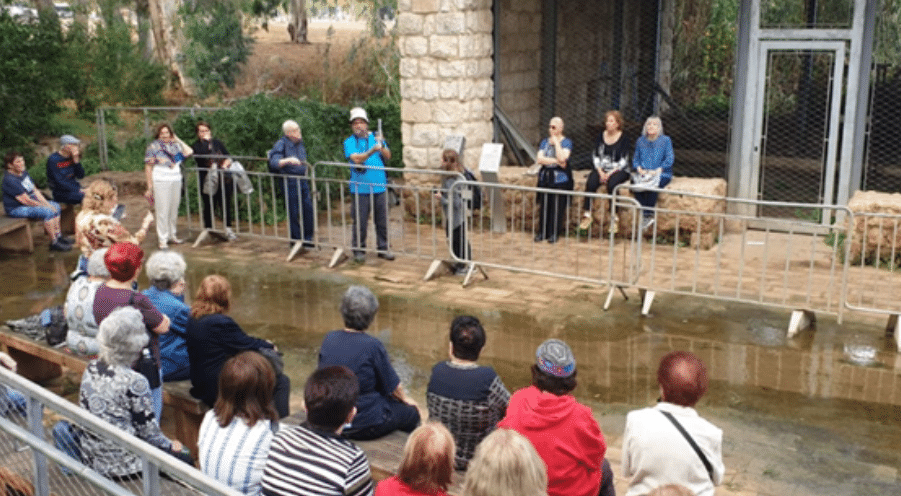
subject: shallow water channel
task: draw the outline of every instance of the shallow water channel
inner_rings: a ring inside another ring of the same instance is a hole
[[[652,315],[643,319],[635,302],[616,302],[610,311],[584,315],[567,314],[564,308],[552,317],[531,315],[527,307],[475,312],[487,329],[489,339],[480,360],[495,367],[511,391],[527,385],[535,347],[548,336],[563,339],[574,348],[578,363],[577,397],[595,407],[611,448],[620,448],[625,412],[653,404],[658,395],[655,376],[658,358],[673,349],[688,349],[698,354],[707,364],[711,381],[709,392],[698,406],[699,412],[724,429],[727,467],[754,480],[753,488],[763,494],[901,494],[898,475],[901,465],[901,359],[874,319],[836,324],[834,317],[820,317],[815,331],[805,331],[790,341],[784,336],[789,313],[698,299],[658,296]],[[205,274],[221,273],[232,281],[234,296],[232,316],[248,333],[275,341],[286,354],[286,372],[292,377],[295,400],[301,397],[304,379],[315,365],[317,346],[326,332],[343,327],[337,305],[347,286],[358,282],[337,271],[286,268],[280,264],[212,260],[188,255],[190,294]],[[448,322],[468,308],[434,297],[380,296],[380,310],[370,332],[385,343],[405,384],[422,400],[431,366],[448,355]],[[63,301],[75,254],[50,254],[40,250],[33,255],[0,255],[0,320],[18,319]],[[555,321],[552,330],[540,322]]]

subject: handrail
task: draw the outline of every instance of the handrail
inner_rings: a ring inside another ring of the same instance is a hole
[[[29,403],[36,400],[42,405],[74,421],[78,426],[83,426],[112,440],[148,461],[154,471],[162,470],[208,493],[227,496],[240,496],[240,493],[142,440],[127,434],[85,410],[0,366],[0,384],[13,388],[29,398]],[[32,433],[23,433],[21,428],[14,429],[15,425],[3,418],[0,422],[0,429],[12,434],[36,450],[62,463],[79,474],[92,474],[107,480],[88,467],[52,448],[50,444],[40,439]],[[101,484],[95,479],[92,483]]]

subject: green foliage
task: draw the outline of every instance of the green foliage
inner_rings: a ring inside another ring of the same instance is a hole
[[[241,64],[246,62],[251,52],[252,38],[243,35],[240,13],[232,2],[184,3],[180,12],[184,25],[185,34],[188,40],[184,53],[188,76],[194,80],[202,96],[219,93],[224,87],[234,88],[236,77],[240,72]]]
[[[730,98],[733,82],[730,76],[734,62],[734,56],[737,26],[738,4],[737,0],[717,0],[701,1],[683,0],[677,3],[675,17],[681,21],[676,23],[673,69],[673,96],[691,110],[697,111],[701,108],[718,108],[721,102]]]
[[[878,8],[875,33],[874,62],[878,64],[887,64],[893,67],[898,67],[901,62],[901,26],[901,0],[882,0]]]
[[[41,14],[38,23],[28,24],[17,22],[4,11],[0,15],[0,104],[4,116],[0,121],[0,145],[3,149],[20,148],[24,152],[27,144],[33,141],[34,137],[48,132],[52,116],[60,109],[57,103],[63,92],[64,76],[69,62],[65,57],[63,39],[58,21],[54,16]]]
[[[131,28],[123,22],[115,19],[110,24],[98,25],[93,36],[89,36],[85,27],[77,23],[72,26],[66,36],[67,58],[71,71],[66,96],[73,99],[82,115],[91,115],[100,104],[162,105],[162,92],[166,84],[166,69],[161,64],[145,59],[139,48],[132,40]]]

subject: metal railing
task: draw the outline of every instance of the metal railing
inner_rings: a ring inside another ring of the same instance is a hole
[[[901,305],[891,297],[901,285],[896,274],[901,253],[901,216],[856,214],[845,207],[816,204],[746,200],[665,189],[657,191],[671,198],[651,209],[657,223],[646,233],[640,232],[641,207],[622,185],[614,195],[545,189],[525,186],[467,181],[459,177],[448,194],[468,195],[476,185],[485,197],[481,211],[464,212],[466,237],[471,248],[468,257],[455,256],[443,224],[454,211],[446,211],[435,193],[447,171],[404,169],[402,178],[389,183],[389,243],[396,256],[433,260],[426,277],[435,272],[438,261],[470,264],[470,268],[494,268],[609,286],[611,297],[615,288],[633,287],[645,292],[662,292],[833,314],[841,321],[845,309],[892,314],[901,312]],[[287,230],[274,214],[276,208],[288,208],[274,200],[281,180],[309,181],[313,202],[316,247],[335,250],[330,267],[339,263],[352,246],[352,197],[348,188],[350,163],[318,162],[306,178],[248,171],[256,190],[243,201],[235,190],[230,206],[234,211],[236,234],[289,241]],[[539,195],[560,195],[566,224],[553,244],[533,240],[540,231],[541,210],[536,199]],[[587,231],[577,230],[585,197],[594,205],[594,221]],[[491,225],[493,196],[502,196],[504,228]],[[373,222],[368,222],[368,254],[377,251]],[[764,215],[768,212],[792,212],[794,219]],[[296,242],[289,259],[301,248]],[[213,221],[221,226],[222,214]],[[199,196],[191,201],[199,207]]]
[[[153,495],[208,494],[236,496],[240,493],[211,478],[194,468],[149,444],[120,430],[64,399],[8,370],[0,367],[0,465],[32,484],[36,495],[63,494],[70,496],[97,494],[132,495]],[[142,469],[139,477],[117,481],[102,475],[72,456],[72,442],[60,431],[61,418],[75,426],[86,436],[95,436],[114,441],[118,447],[141,459]]]

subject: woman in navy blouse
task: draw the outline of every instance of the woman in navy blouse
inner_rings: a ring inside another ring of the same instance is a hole
[[[655,116],[651,116],[645,122],[642,134],[636,142],[633,161],[633,169],[644,179],[654,179],[646,183],[657,189],[665,188],[672,178],[673,172],[674,154],[671,139],[663,133],[663,127],[661,119]],[[655,214],[653,209],[656,205],[658,198],[658,192],[654,190],[642,190],[633,187],[633,193],[636,199],[644,207],[641,228],[642,232],[651,227],[655,221]]]

